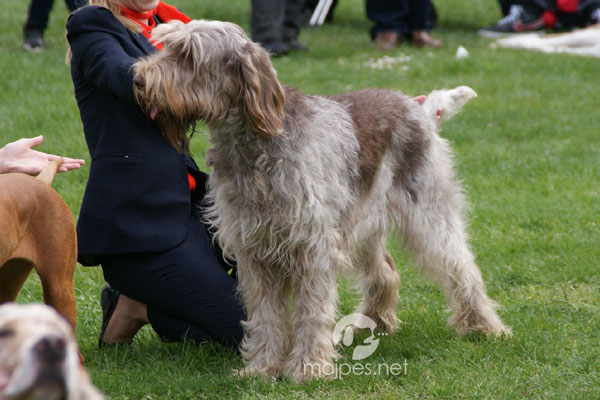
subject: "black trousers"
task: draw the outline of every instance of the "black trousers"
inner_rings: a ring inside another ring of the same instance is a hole
[[[55,0],[31,0],[29,7],[28,16],[24,26],[24,30],[36,29],[44,31],[48,25],[49,15],[52,9]],[[70,11],[74,11],[80,4],[81,0],[65,0],[66,5]]]
[[[432,25],[430,19],[432,11],[432,4],[430,0],[366,0],[366,13],[368,18],[376,24],[371,30],[371,37],[374,38],[379,32],[386,31],[395,31],[401,36],[409,37],[412,32],[416,30],[424,30],[431,29]]]
[[[252,39],[257,42],[266,43],[288,41],[297,38],[302,21],[302,11],[304,4],[304,0],[251,0],[251,21]]]
[[[213,341],[236,348],[244,334],[240,323],[245,317],[242,305],[236,294],[236,279],[225,270],[232,268],[221,259],[219,251],[213,248],[211,238],[205,225],[201,223],[197,215],[192,217],[186,240],[175,248],[163,253],[130,254],[100,257],[105,279],[112,287],[129,297],[146,304],[150,323],[155,332],[165,341],[180,341],[185,337],[198,342]]]

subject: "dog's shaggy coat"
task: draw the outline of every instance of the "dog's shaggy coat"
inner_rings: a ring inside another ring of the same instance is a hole
[[[449,323],[461,334],[474,331],[497,335],[510,332],[495,313],[495,304],[487,297],[481,275],[469,249],[462,218],[463,198],[455,178],[448,143],[437,135],[436,110],[442,109],[441,120],[447,119],[476,94],[468,87],[431,93],[422,106],[400,92],[370,89],[329,97],[310,96],[280,84],[265,50],[249,40],[239,26],[223,22],[193,21],[186,25],[176,22],[158,26],[154,37],[164,44],[164,50],[135,64],[137,100],[161,125],[168,140],[179,149],[187,149],[186,127],[198,118],[208,124],[213,145],[206,160],[214,168],[209,180],[209,205],[206,214],[226,255],[238,261],[239,289],[248,315],[241,350],[246,364],[245,373],[277,377],[283,373],[297,381],[328,373],[336,353],[331,339],[337,304],[336,275],[343,270],[355,270],[364,297],[357,311],[373,319],[386,332],[396,329],[399,278],[393,261],[385,248],[387,232],[395,225],[406,246],[415,254],[419,265],[440,284],[452,313]]]

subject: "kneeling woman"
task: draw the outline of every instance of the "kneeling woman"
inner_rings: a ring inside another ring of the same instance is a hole
[[[207,227],[200,221],[197,205],[204,200],[206,177],[188,154],[176,151],[162,136],[159,128],[136,104],[133,92],[133,74],[131,67],[137,59],[160,49],[160,44],[152,44],[149,39],[152,30],[157,24],[175,19],[185,22],[191,20],[175,8],[156,0],[90,0],[90,4],[73,13],[67,22],[67,36],[71,51],[71,73],[84,131],[92,162],[78,222],[79,260],[83,265],[101,265],[107,285],[102,291],[101,300],[103,319],[99,343],[130,342],[141,327],[148,322],[162,339],[175,342],[187,337],[199,342],[216,341],[228,346],[238,346],[243,334],[240,322],[245,318],[242,306],[236,296],[236,280],[225,271],[230,267],[221,259],[218,249],[213,248]]]

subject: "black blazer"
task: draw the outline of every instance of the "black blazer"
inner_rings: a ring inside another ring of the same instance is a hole
[[[91,158],[90,172],[77,224],[79,260],[83,265],[96,265],[97,261],[95,256],[145,252],[159,252],[171,249],[183,241],[186,235],[191,213],[191,199],[187,175],[188,170],[196,179],[199,192],[204,191],[206,176],[199,171],[194,161],[187,155],[177,152],[163,137],[157,125],[143,113],[134,100],[132,64],[139,58],[158,50],[141,34],[135,34],[125,28],[110,11],[102,7],[86,6],[73,13],[67,23],[67,38],[72,49],[71,70],[75,93]]]

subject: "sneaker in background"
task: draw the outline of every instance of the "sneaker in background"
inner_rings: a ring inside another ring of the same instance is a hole
[[[512,5],[509,10],[509,13],[495,24],[491,26],[482,29],[478,32],[481,36],[492,37],[496,37],[508,34],[526,32],[540,30],[544,28],[544,24],[543,19],[539,16],[534,15],[526,11],[522,6],[516,5]]]
[[[23,47],[26,50],[33,53],[38,52],[45,48],[45,44],[42,37],[42,31],[38,29],[29,29],[24,31],[25,41]]]

